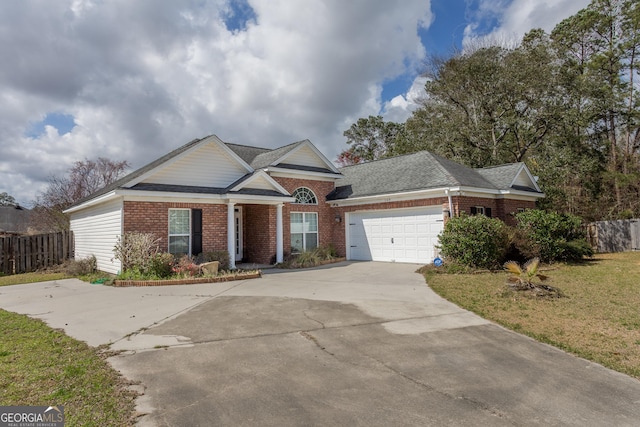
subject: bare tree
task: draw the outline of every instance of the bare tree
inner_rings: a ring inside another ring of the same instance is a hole
[[[46,190],[38,195],[33,207],[31,219],[32,227],[42,232],[64,230],[69,229],[69,221],[63,211],[75,203],[114,182],[122,176],[129,167],[128,161],[114,161],[101,157],[96,160],[87,159],[75,162],[65,177],[53,176],[49,178],[49,184]]]

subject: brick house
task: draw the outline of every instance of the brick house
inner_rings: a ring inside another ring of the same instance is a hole
[[[128,232],[154,233],[168,253],[193,255],[214,250],[229,250],[232,266],[241,261],[262,264],[281,262],[286,254],[308,250],[318,246],[333,245],[339,254],[353,260],[368,260],[428,263],[438,254],[436,246],[446,218],[463,212],[497,217],[511,224],[517,211],[535,207],[535,201],[544,196],[523,162],[484,169],[472,169],[425,151],[338,169],[307,139],[275,149],[269,149],[226,143],[213,135],[192,141],[126,176],[67,209],[75,239],[75,252],[78,259],[95,254],[100,270],[117,274],[120,268],[118,261],[113,259],[113,250],[118,236]]]

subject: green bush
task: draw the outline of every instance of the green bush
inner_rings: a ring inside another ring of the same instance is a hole
[[[152,257],[149,263],[148,268],[146,272],[150,275],[160,278],[167,278],[173,275],[174,258],[173,255],[169,253],[159,253]]]
[[[440,246],[441,254],[448,260],[474,268],[494,269],[500,267],[507,249],[509,239],[506,225],[498,219],[487,217],[483,215],[470,216],[464,215],[449,219],[443,231],[440,235]]]
[[[584,232],[581,227],[582,221],[579,217],[569,214],[563,214],[538,210],[528,210],[515,215],[518,222],[516,228],[522,237],[517,244],[518,248],[522,254],[529,258],[539,257],[543,262],[560,261],[572,261],[579,260],[586,256],[593,256],[593,251],[586,241]]]
[[[211,251],[203,253],[197,256],[196,260],[199,265],[206,262],[219,261],[219,270],[229,270],[230,260],[228,251],[224,250],[218,251]]]

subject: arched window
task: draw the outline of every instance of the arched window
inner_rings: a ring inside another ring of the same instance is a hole
[[[305,187],[300,187],[294,191],[292,195],[296,200],[294,203],[299,204],[317,204],[317,199],[315,194],[309,189]]]

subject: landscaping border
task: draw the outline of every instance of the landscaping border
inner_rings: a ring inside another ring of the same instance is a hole
[[[259,270],[258,272],[244,273],[239,273],[215,277],[183,278],[178,279],[156,280],[115,280],[113,284],[114,287],[141,287],[158,286],[183,285],[225,282],[229,281],[251,279],[260,278],[262,274]]]

